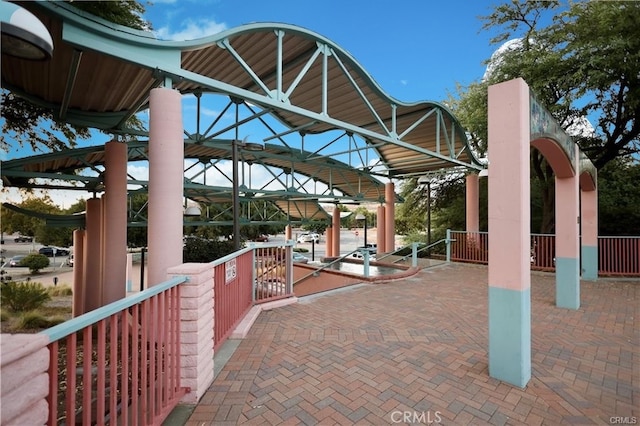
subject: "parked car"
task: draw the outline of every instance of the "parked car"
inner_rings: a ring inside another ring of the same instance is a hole
[[[292,255],[293,261],[293,262],[298,263],[308,263],[309,259],[305,256],[298,252],[293,252],[293,257]]]
[[[268,235],[264,234],[258,236],[253,239],[254,242],[268,242],[269,240]]]
[[[68,249],[55,247],[47,246],[46,246],[39,249],[39,253],[44,255],[48,257],[53,257],[54,255],[54,248],[55,250],[55,255],[58,256],[65,256],[69,255],[70,251]]]
[[[33,242],[33,237],[29,236],[19,236],[13,240],[16,243],[29,243]]]
[[[20,262],[27,256],[25,255],[15,255],[17,256],[13,256],[9,261],[9,266],[12,267],[16,267],[20,266]]]
[[[297,241],[299,243],[306,243],[310,242],[319,243],[320,241],[320,237],[318,233],[302,233],[302,234],[298,236]]]
[[[68,258],[66,262],[67,265],[73,267],[74,263],[74,257],[73,253],[71,253]]]

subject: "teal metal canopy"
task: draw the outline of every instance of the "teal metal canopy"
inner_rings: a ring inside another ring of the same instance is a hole
[[[243,153],[243,164],[264,167],[282,187],[274,190],[286,195],[291,190],[308,194],[306,201],[334,200],[361,202],[382,202],[384,195],[384,182],[450,169],[483,169],[470,148],[464,131],[455,117],[446,107],[436,102],[404,103],[386,94],[350,53],[321,35],[294,25],[271,23],[257,23],[241,26],[197,40],[181,42],[157,40],[152,34],[116,25],[78,11],[63,1],[18,2],[42,20],[52,34],[55,50],[50,62],[34,63],[2,55],[2,86],[7,89],[53,111],[56,116],[69,122],[136,139],[129,144],[130,161],[145,161],[146,132],[127,128],[129,118],[147,109],[151,88],[167,85],[197,100],[196,123],[185,123],[185,156],[203,167],[192,177],[185,171],[185,194],[190,183],[202,183],[199,198],[229,193],[197,180],[230,157],[230,140],[243,138],[245,126],[260,126],[262,133],[257,136],[267,148],[259,153]],[[71,182],[86,191],[101,191],[101,168],[104,151],[99,148],[86,148],[4,162],[2,176],[5,186],[58,188],[64,186],[51,180]],[[206,103],[213,100],[224,101],[217,117],[205,114]],[[251,186],[251,196],[269,198],[274,189]],[[309,182],[322,183],[323,189],[316,194],[308,190]],[[224,117],[235,112],[234,123],[226,123]],[[294,208],[298,212],[315,210]]]

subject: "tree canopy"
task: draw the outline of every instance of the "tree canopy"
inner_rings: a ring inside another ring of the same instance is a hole
[[[520,77],[524,79],[540,101],[546,106],[563,128],[573,135],[574,139],[601,172],[599,180],[602,192],[626,179],[621,173],[635,173],[634,161],[640,151],[638,116],[640,109],[640,2],[575,2],[510,0],[496,6],[491,14],[482,18],[483,29],[498,31],[492,42],[503,46],[487,61],[488,67],[484,77],[466,87],[459,86],[446,102],[467,130],[474,148],[482,154],[487,153],[487,90],[489,85]],[[541,232],[554,232],[554,173],[540,152],[532,148],[532,164],[532,226]],[[434,198],[449,200],[449,204],[434,205],[436,222],[444,217],[451,224],[458,223],[461,215],[450,210],[464,210],[464,187],[461,180],[452,179],[452,184],[434,186]],[[607,202],[608,196],[600,196],[601,221],[616,204]],[[608,164],[620,164],[618,159],[627,166],[618,173],[611,173]],[[585,117],[593,124],[593,128],[585,127]],[[424,216],[424,208],[417,202],[415,206]],[[404,210],[413,212],[413,204],[408,204]],[[403,193],[409,203],[412,199]],[[450,216],[443,215],[447,209]]]

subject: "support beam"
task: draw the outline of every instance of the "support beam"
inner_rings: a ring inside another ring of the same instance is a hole
[[[167,88],[151,89],[149,114],[150,135],[149,142],[149,190],[148,223],[148,287],[166,281],[167,269],[182,263],[183,213],[183,188],[184,146],[182,134],[183,129],[181,107],[181,96],[178,91]]]
[[[526,386],[531,377],[531,321],[529,241],[530,237],[530,164],[529,89],[522,79],[516,79],[489,87],[488,110],[488,141],[491,154],[491,171],[488,182],[489,194],[489,205],[488,226],[490,235],[488,279],[489,283],[489,374],[493,377],[522,388]]]
[[[582,191],[581,196],[581,250],[582,278],[585,280],[597,280],[599,267],[598,244],[598,197],[597,188],[592,191]]]
[[[556,305],[563,308],[576,309],[580,308],[580,275],[579,210],[579,177],[576,172],[573,176],[555,179],[556,237]],[[575,159],[579,158],[578,147],[574,145],[576,152]],[[578,164],[574,164],[574,170],[578,170]]]

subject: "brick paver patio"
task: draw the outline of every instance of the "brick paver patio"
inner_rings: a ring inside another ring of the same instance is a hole
[[[532,273],[532,379],[524,390],[489,377],[487,359],[487,268],[483,266],[452,264],[423,272],[410,278],[384,284],[363,284],[338,292],[302,299],[300,303],[262,313],[191,415],[187,425],[262,424],[443,424],[452,425],[485,424],[531,425],[640,423],[640,381],[638,313],[640,281],[610,280],[581,283],[582,307],[576,311],[554,307],[555,278],[552,274]]]

